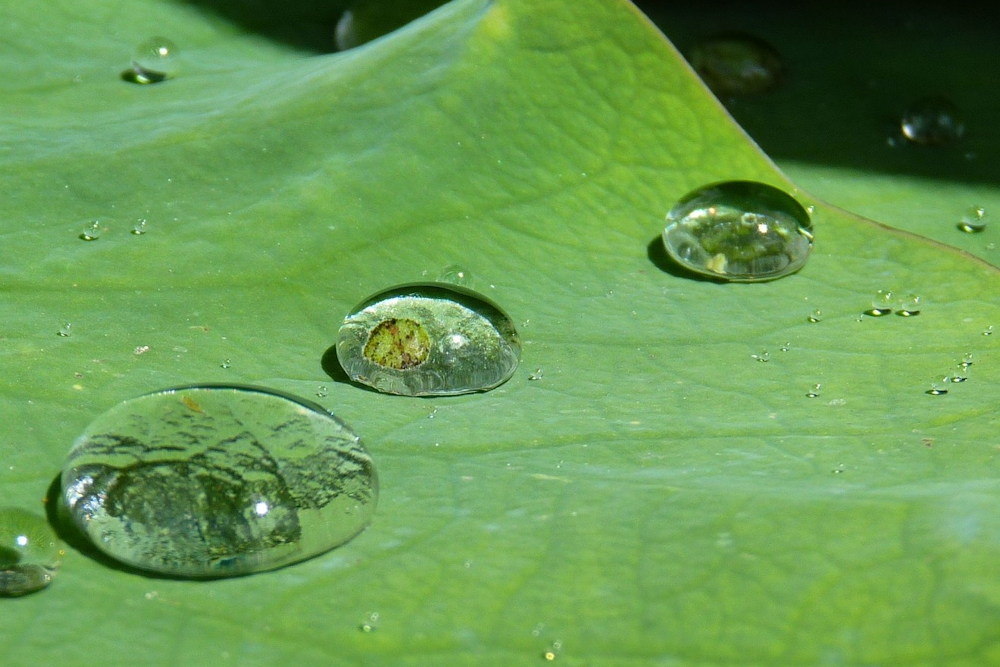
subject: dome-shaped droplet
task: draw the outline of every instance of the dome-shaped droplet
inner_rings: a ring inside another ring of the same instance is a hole
[[[773,88],[782,80],[784,67],[781,57],[775,49],[760,38],[744,33],[725,33],[704,39],[693,47],[688,55],[689,63],[717,96],[753,95]]]
[[[169,575],[188,577],[223,577],[263,571],[306,559],[346,542],[367,526],[373,514],[378,494],[377,476],[372,460],[358,438],[344,423],[314,403],[256,387],[209,385],[169,389],[122,402],[93,421],[73,445],[61,477],[64,500],[74,524],[109,556],[138,568]]]
[[[979,233],[985,230],[987,226],[987,216],[986,209],[981,206],[972,206],[967,209],[957,225],[959,230],[968,233]]]
[[[0,596],[19,596],[39,590],[50,584],[61,564],[62,554],[58,538],[45,519],[26,510],[8,507],[0,509]]]
[[[672,259],[685,268],[696,273],[730,281],[749,282],[776,279],[797,271],[804,265],[811,251],[813,237],[808,213],[794,198],[777,188],[761,183],[745,181],[731,181],[709,185],[689,193],[669,211],[663,237],[666,250]]]
[[[126,78],[135,83],[145,84],[158,83],[175,76],[178,71],[178,49],[169,39],[162,37],[153,37],[143,42],[137,46],[132,55],[131,70],[126,72]]]
[[[407,395],[448,395],[488,390],[506,381],[516,369],[520,355],[520,344],[512,319],[495,304],[475,292],[458,286],[435,283],[422,283],[399,286],[376,294],[355,307],[345,319],[339,332],[337,354],[340,364],[351,379],[387,393]]]
[[[915,101],[905,110],[900,121],[900,129],[904,137],[912,143],[927,145],[941,145],[951,143],[961,138],[964,133],[964,127],[958,108],[949,99],[939,96],[932,96]]]

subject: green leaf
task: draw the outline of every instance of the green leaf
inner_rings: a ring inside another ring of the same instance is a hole
[[[380,469],[382,495],[373,525],[353,541],[321,557],[267,574],[207,582],[160,579],[116,568],[82,544],[70,543],[62,572],[48,591],[4,603],[0,642],[11,665],[98,658],[145,664],[516,664],[553,658],[567,664],[731,663],[987,663],[1000,660],[997,366],[998,270],[957,250],[856,217],[793,186],[735,125],[658,31],[633,6],[618,0],[457,0],[383,39],[339,54],[311,55],[278,25],[261,34],[185,4],[136,3],[101,9],[67,2],[9,7],[3,42],[19,57],[0,60],[4,126],[0,161],[7,205],[0,270],[4,459],[0,479],[8,504],[37,508],[74,439],[97,414],[136,394],[194,381],[253,383],[317,399],[360,432]],[[330,351],[341,319],[361,298],[396,283],[433,279],[457,264],[519,323],[525,346],[521,366],[510,382],[488,393],[431,400],[382,395],[344,382]],[[757,179],[783,188],[814,209],[816,250],[802,272],[767,284],[728,284],[691,280],[669,265],[658,245],[664,214],[688,190],[722,179]],[[180,45],[186,60],[178,77],[152,86],[131,85],[120,78],[132,46],[158,32]],[[923,309],[916,317],[863,317],[876,290],[889,287],[920,295]],[[931,397],[931,382],[952,372],[972,353],[967,380]],[[96,242],[77,238],[94,218],[103,229]],[[146,234],[129,233],[142,218]]]

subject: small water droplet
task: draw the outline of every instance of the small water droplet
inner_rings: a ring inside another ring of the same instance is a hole
[[[963,355],[959,365],[963,368],[967,368],[974,364],[974,356],[972,352],[968,352]]]
[[[768,350],[764,350],[758,354],[750,354],[751,358],[759,362],[767,363],[770,359],[770,356]]]
[[[106,555],[134,567],[170,576],[198,578],[235,576],[268,570],[303,560],[346,543],[369,524],[377,501],[378,487],[374,463],[358,437],[347,425],[315,403],[257,387],[212,385],[168,389],[124,401],[96,418],[75,441],[61,475],[62,498],[69,520]]]
[[[783,78],[784,68],[781,56],[772,46],[760,38],[744,33],[731,32],[712,36],[696,44],[687,56],[692,67],[715,94],[722,97],[759,94],[777,86]]]
[[[922,298],[918,295],[910,293],[905,295],[899,299],[897,306],[897,314],[901,316],[908,317],[920,315]]]
[[[228,359],[225,359],[221,362],[220,367],[224,369],[228,369],[231,368],[232,364],[231,360],[227,358]]]
[[[968,377],[964,375],[954,374],[947,377],[951,383],[962,383],[967,381]]]
[[[84,227],[78,238],[84,241],[94,241],[99,239],[103,230],[99,220],[93,220],[87,222]]]
[[[28,511],[14,507],[0,508],[0,597],[13,597],[25,595],[42,589],[49,585],[57,573],[62,561],[63,552],[56,534],[45,519]]]
[[[897,299],[894,291],[885,289],[879,289],[876,293],[871,302],[872,308],[864,313],[874,317],[877,317],[891,313],[893,308],[896,304]]]
[[[807,321],[811,323],[817,323],[822,321],[823,314],[820,309],[816,309],[811,312],[807,318]]]
[[[993,325],[989,325],[982,333],[983,336],[988,336],[992,335],[994,330],[994,326]]]
[[[964,133],[964,125],[960,118],[959,110],[954,103],[942,96],[931,96],[913,102],[904,112],[900,121],[900,129],[904,138],[913,143],[923,145],[942,145],[954,142],[961,138]]]
[[[315,393],[316,397],[321,398],[326,398],[328,395],[328,387],[324,385],[320,385],[317,389]]]
[[[662,237],[667,254],[679,265],[695,273],[729,281],[746,282],[769,280],[784,277],[802,268],[811,252],[813,239],[809,217],[804,208],[785,192],[766,184],[746,181],[731,181],[706,186],[689,193],[670,210]]]
[[[150,350],[150,345],[141,345],[137,346],[133,349],[133,354],[137,356],[144,354]]]
[[[57,335],[61,337],[70,337],[72,334],[72,323],[67,322],[61,326],[57,332]]]
[[[134,235],[141,235],[146,233],[147,220],[143,218],[136,220],[130,232]]]
[[[931,384],[931,388],[926,391],[927,394],[932,395],[943,395],[948,393],[948,386],[950,383],[950,376],[945,376]]]
[[[963,215],[957,226],[959,230],[968,233],[978,233],[984,231],[987,225],[986,214],[985,208],[981,206],[971,206]]]
[[[438,411],[438,407],[433,407],[429,413],[428,414],[428,419],[434,419],[436,416]]]
[[[169,39],[162,37],[153,37],[139,44],[132,53],[131,68],[122,73],[122,78],[134,83],[145,84],[159,83],[176,76],[178,72],[178,49]]]
[[[820,390],[822,385],[819,383],[815,383],[812,387],[805,395],[809,398],[816,398],[820,396]]]
[[[373,632],[378,629],[378,624],[380,617],[379,612],[373,611],[368,614],[359,626],[359,628],[362,632],[369,633]]]
[[[387,393],[416,396],[461,394],[492,389],[509,379],[518,365],[521,349],[519,337],[509,316],[485,297],[466,288],[440,283],[420,283],[394,287],[374,295],[352,309],[341,326],[336,349],[339,362],[351,379]]]
[[[535,369],[535,371],[530,374],[528,378],[529,381],[535,381],[543,379],[544,374],[543,369],[540,367]]]
[[[472,282],[472,278],[470,272],[458,265],[450,265],[443,270],[438,278],[440,282],[452,284],[467,287],[471,286]]]
[[[782,352],[787,352],[791,349],[791,345],[790,342],[785,342],[780,346],[779,350]]]

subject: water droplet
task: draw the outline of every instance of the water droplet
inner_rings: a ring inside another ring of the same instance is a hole
[[[877,291],[871,302],[872,308],[864,313],[872,316],[877,317],[891,313],[897,301],[895,291],[882,289]]]
[[[320,385],[317,389],[315,393],[316,397],[321,398],[326,398],[328,395],[328,388],[324,385]]]
[[[791,345],[790,342],[785,342],[780,346],[779,350],[782,352],[787,352],[791,349]]]
[[[900,128],[903,135],[910,142],[923,145],[944,145],[958,140],[964,134],[964,127],[957,107],[949,100],[941,96],[931,96],[915,101],[905,110],[900,121]]]
[[[979,206],[971,206],[963,215],[957,226],[959,230],[968,233],[978,233],[985,230],[987,224],[985,207]]]
[[[918,295],[910,293],[900,298],[897,304],[897,314],[906,317],[917,316],[920,312],[922,298]]]
[[[822,385],[819,383],[815,383],[812,387],[805,395],[809,398],[815,398],[820,396],[820,390]]]
[[[516,369],[520,355],[520,342],[512,320],[496,305],[483,296],[466,288],[438,283],[419,283],[395,287],[376,294],[357,305],[345,319],[338,336],[337,353],[340,364],[351,379],[387,393],[415,396],[460,394],[491,389],[505,382]]]
[[[770,356],[768,351],[764,350],[759,354],[754,354],[750,355],[752,359],[757,361],[766,363],[770,360]]]
[[[954,375],[947,376],[951,383],[962,383],[967,381],[968,377],[964,375],[953,374]]]
[[[822,321],[822,317],[823,315],[821,310],[815,308],[810,314],[807,318],[807,321],[811,323],[817,323]]]
[[[544,370],[540,367],[535,369],[535,371],[530,374],[528,378],[529,381],[537,381],[542,379],[544,375]]]
[[[966,352],[963,356],[959,365],[963,368],[967,368],[974,364],[974,356],[972,352]]]
[[[441,282],[467,287],[471,287],[472,282],[471,274],[465,269],[457,265],[450,265],[443,270],[439,278],[440,283]]]
[[[178,71],[178,49],[170,40],[163,37],[153,37],[140,44],[133,52],[130,69],[123,73],[123,78],[134,83],[145,84],[159,83],[175,76]]]
[[[717,96],[753,95],[772,89],[782,80],[784,67],[781,57],[773,47],[761,39],[745,33],[724,33],[707,38],[694,46],[687,57],[691,65]]]
[[[133,349],[133,354],[137,356],[144,354],[150,350],[150,345],[141,345],[137,346]]]
[[[61,326],[57,332],[57,335],[61,337],[70,337],[72,334],[72,324],[69,322],[67,322]]]
[[[84,227],[78,238],[85,241],[94,241],[100,238],[103,229],[99,220],[93,220],[87,222]]]
[[[228,369],[231,368],[232,364],[231,360],[227,358],[228,359],[225,359],[221,362],[220,367],[224,369]]]
[[[369,633],[377,630],[380,617],[379,612],[373,611],[366,615],[365,619],[360,623],[359,628],[362,632]]]
[[[0,597],[12,597],[28,594],[46,587],[51,583],[61,564],[63,552],[55,532],[43,518],[20,508],[7,507],[0,509]]]
[[[344,423],[315,403],[256,387],[211,385],[172,388],[124,401],[95,419],[76,440],[62,473],[63,498],[71,520],[102,552],[133,567],[169,575],[195,578],[234,576],[272,569],[309,558],[347,542],[369,524],[377,501],[378,483],[373,462],[359,439]]]
[[[930,388],[925,393],[932,395],[943,395],[948,393],[948,386],[950,383],[950,376],[944,376],[939,380],[932,383]]]
[[[136,220],[130,232],[134,235],[141,235],[146,233],[147,220],[143,218]]]
[[[731,281],[749,282],[776,279],[797,271],[805,264],[811,250],[813,237],[809,218],[803,207],[789,195],[769,185],[745,181],[732,181],[707,186],[689,193],[669,211],[663,241],[668,255],[680,265],[696,273]]]
[[[989,325],[982,333],[983,336],[989,336],[993,334],[994,329],[993,325]]]

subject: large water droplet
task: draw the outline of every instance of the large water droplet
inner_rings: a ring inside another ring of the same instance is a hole
[[[56,534],[43,518],[23,509],[9,507],[0,509],[0,596],[19,596],[39,590],[49,585],[59,569],[62,559],[62,552]]]
[[[986,212],[985,208],[981,206],[971,206],[963,215],[957,226],[959,230],[968,233],[978,233],[984,231],[987,225]]]
[[[897,314],[901,316],[908,317],[919,315],[921,309],[922,299],[918,294],[908,293],[899,298],[897,304]]]
[[[153,37],[141,43],[132,53],[131,69],[123,73],[123,78],[135,83],[145,84],[158,83],[175,76],[178,71],[178,49],[170,40],[163,37]]]
[[[746,282],[776,279],[797,271],[805,264],[811,250],[813,238],[809,216],[801,205],[785,192],[765,184],[746,181],[732,181],[710,185],[691,192],[678,202],[668,213],[663,238],[667,253],[680,265],[696,273],[726,280]]]
[[[944,145],[958,140],[964,133],[964,127],[957,107],[949,100],[941,96],[931,96],[915,101],[904,112],[900,121],[900,128],[903,135],[910,142],[923,145]]]
[[[337,353],[340,364],[351,379],[387,393],[416,396],[460,394],[491,389],[506,381],[516,369],[520,355],[520,342],[512,320],[496,304],[469,289],[438,283],[422,283],[398,286],[376,294],[355,307],[345,319],[338,336]]]
[[[363,530],[372,518],[378,495],[377,475],[372,460],[359,439],[344,423],[316,404],[291,396],[247,386],[205,385],[164,390],[122,402],[93,421],[72,447],[61,477],[64,500],[74,524],[109,556],[140,569],[182,577],[223,577],[258,572],[297,562],[341,545]]]
[[[887,289],[880,289],[875,294],[871,302],[872,308],[864,313],[876,317],[891,313],[893,308],[897,302],[897,298],[894,291]]]
[[[784,69],[782,59],[776,50],[766,42],[754,36],[742,33],[725,33],[708,38],[700,42],[691,49],[688,58],[691,65],[717,96],[753,95],[773,88],[782,80]]]

